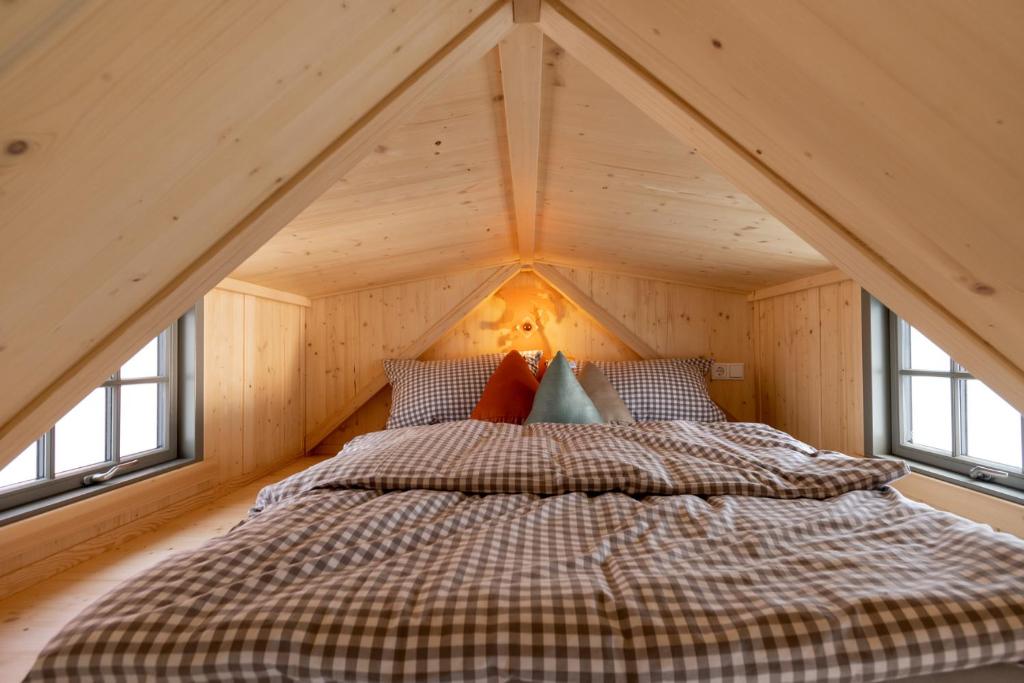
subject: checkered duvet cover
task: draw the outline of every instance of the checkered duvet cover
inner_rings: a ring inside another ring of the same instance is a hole
[[[671,422],[630,425],[500,425],[469,421],[372,433],[352,441],[340,455],[262,490],[248,519],[226,535],[166,561],[118,587],[71,622],[42,652],[27,680],[350,681],[377,680],[636,681],[876,681],[1024,659],[1024,541],[907,500],[884,484],[906,473],[902,464],[820,452],[767,425]]]

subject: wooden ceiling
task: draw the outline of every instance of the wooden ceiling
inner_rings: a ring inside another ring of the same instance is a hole
[[[564,50],[544,38],[541,90],[536,256],[541,261],[587,266],[745,292],[821,272],[831,267],[823,257],[704,162],[694,150],[676,139]],[[411,120],[375,148],[372,153],[233,273],[235,278],[312,297],[462,269],[510,262],[517,259],[516,218],[510,184],[508,135],[501,69],[496,49],[483,59],[451,77]]]
[[[545,44],[540,194],[542,202],[539,219],[538,258],[717,287],[746,291],[821,272],[831,267],[823,257],[698,157],[695,149],[678,141],[562,48],[547,40]]]
[[[232,277],[310,297],[515,260],[507,174],[507,147],[497,50],[491,50],[485,58],[449,78],[412,119],[378,145],[369,155],[236,270]]]
[[[518,32],[513,4],[504,0],[422,0],[388,3],[372,0],[320,3],[182,0],[172,3],[0,2],[0,53],[0,292],[0,374],[7,390],[0,398],[0,464],[9,459],[106,376],[330,188],[378,145],[398,149],[392,140],[444,80],[480,61],[497,44]],[[1018,408],[1024,408],[1024,273],[1023,269],[1024,91],[1015,86],[1024,76],[1024,5],[1015,0],[918,2],[680,2],[673,0],[546,0],[533,24],[715,168],[865,288],[937,342]],[[636,238],[616,247],[603,227],[585,246],[612,254],[607,266],[646,267],[659,255]],[[542,204],[536,243],[543,258],[570,258]],[[359,266],[374,275],[406,256],[435,270],[451,255],[436,248]],[[496,259],[528,221],[511,219],[505,196],[505,230]],[[553,210],[572,204],[547,185],[531,183]],[[716,275],[745,275],[741,257],[730,252]],[[643,125],[631,118],[611,130],[613,143]],[[503,162],[499,126],[494,131],[491,161]],[[431,207],[454,207],[449,191],[435,193]],[[601,202],[597,197],[573,198],[580,214]],[[339,278],[357,264],[339,265],[316,276]],[[461,255],[467,265],[485,251],[456,246]],[[704,196],[694,222],[711,223]],[[520,64],[545,69],[524,47]],[[530,202],[533,193],[515,197],[516,217]],[[529,187],[529,177],[515,177],[509,188]],[[616,221],[613,238],[633,225]],[[548,138],[545,156],[559,151]]]

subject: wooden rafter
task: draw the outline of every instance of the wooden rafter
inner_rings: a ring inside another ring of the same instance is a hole
[[[217,284],[217,289],[243,294],[247,294],[265,299],[287,303],[308,308],[312,306],[311,300],[307,297],[291,292],[276,289],[233,278],[226,278]]]
[[[560,273],[556,267],[546,263],[538,262],[533,265],[534,272],[563,296],[634,351],[643,359],[651,359],[660,357],[659,352],[588,295],[570,280]]]
[[[282,180],[273,192],[207,250],[199,255],[159,292],[90,348],[78,361],[27,402],[0,427],[0,466],[5,465],[114,369],[205,294],[371,151],[380,140],[415,114],[416,106],[446,77],[466,64],[480,59],[513,28],[511,5],[499,1],[478,17],[342,133],[292,176]]]
[[[512,0],[514,21],[518,24],[523,23],[535,23],[539,21],[541,9],[541,0]]]
[[[482,282],[457,304],[400,352],[396,354],[397,358],[415,359],[424,353],[446,332],[472,311],[475,307],[500,288],[520,271],[520,265],[511,264],[498,269]],[[382,368],[357,391],[353,397],[338,410],[316,427],[307,433],[306,440],[307,449],[312,449],[382,389],[387,385],[387,379]]]
[[[527,265],[533,262],[535,248],[541,114],[541,91],[543,36],[535,27],[522,25],[515,28],[499,45],[502,81],[508,134],[510,169],[516,220],[518,249],[521,262]]]
[[[839,270],[831,270],[822,273],[778,284],[773,286],[755,290],[748,295],[748,301],[757,301],[808,289],[815,288],[846,281],[851,279],[847,274]]]
[[[678,93],[673,91],[647,68],[557,0],[547,0],[539,22],[543,32],[586,65],[671,133],[697,148],[702,157],[846,273],[934,340],[1016,407],[1024,411],[1024,369],[993,345],[983,332],[972,328],[937,296],[912,280],[897,264],[891,263],[859,237],[857,232],[835,218],[768,165],[756,153],[744,147]]]

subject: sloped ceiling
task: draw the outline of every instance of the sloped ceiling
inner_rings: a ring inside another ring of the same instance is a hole
[[[0,142],[0,379],[0,463],[4,462],[326,190],[395,129],[440,79],[478,60],[514,29],[511,3],[482,0],[212,3],[201,0],[151,4],[113,1],[102,3],[0,2]],[[821,253],[941,345],[1017,407],[1024,408],[1024,232],[1019,228],[1024,209],[1024,68],[1024,5],[1013,0],[908,2],[679,2],[671,0],[545,0],[536,26],[709,162]],[[613,240],[635,228],[624,219],[562,245],[542,214],[538,247],[566,260],[582,243],[625,268],[669,268],[641,237],[617,245]],[[722,271],[698,275],[759,278],[730,253]],[[552,211],[573,202],[552,191],[546,198]],[[705,212],[694,210],[693,220],[672,227],[709,224]],[[581,212],[603,202],[588,195],[575,208]],[[436,248],[424,252],[424,263],[447,256]],[[614,132],[627,135],[636,124],[629,118]],[[659,251],[673,251],[656,235]],[[719,252],[742,251],[726,242]],[[437,192],[437,205],[453,205]]]
[[[547,39],[545,46],[540,194],[542,202],[538,234],[538,258],[745,291],[811,275],[832,267],[823,257],[701,159],[694,149],[676,139],[562,48]]]
[[[485,58],[450,77],[411,120],[375,147],[372,153],[290,223],[235,271],[232,277],[312,297],[436,274],[516,260],[507,175],[507,146],[497,51],[493,49]]]
[[[551,262],[588,266],[746,292],[830,269],[824,258],[700,159],[693,148],[682,144],[555,43],[545,39],[542,78],[536,258]],[[449,79],[416,115],[234,272],[232,277],[312,297],[450,271],[516,260],[515,224],[509,187],[508,140],[499,61],[496,50]]]

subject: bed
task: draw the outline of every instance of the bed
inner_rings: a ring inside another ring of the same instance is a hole
[[[262,490],[247,519],[227,534],[131,579],[79,615],[42,652],[27,680],[185,680],[194,681],[373,680],[876,681],[929,676],[957,670],[1016,676],[1012,663],[1024,660],[1024,541],[908,500],[887,484],[907,473],[902,463],[822,452],[766,425],[746,423],[647,422],[630,425],[509,425],[469,420],[375,432],[355,439],[337,456]]]

